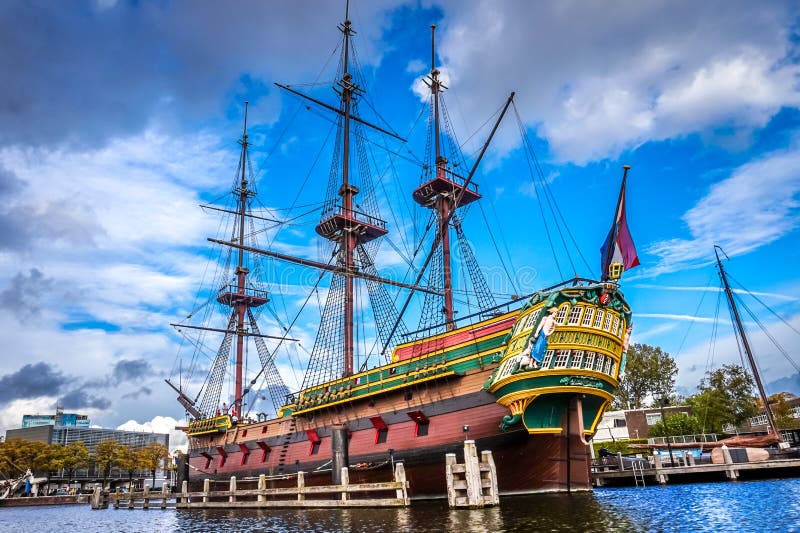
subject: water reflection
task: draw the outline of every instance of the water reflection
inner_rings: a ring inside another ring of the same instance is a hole
[[[610,489],[599,489],[591,493],[551,494],[502,498],[499,507],[477,510],[449,510],[445,500],[416,502],[408,509],[362,509],[180,510],[91,510],[88,505],[17,508],[0,508],[0,530],[20,533],[56,530],[60,533],[81,532],[167,532],[196,533],[212,531],[225,532],[356,532],[379,533],[412,532],[452,532],[461,533],[550,531],[555,532],[728,531],[800,531],[800,479],[750,482],[731,482]]]

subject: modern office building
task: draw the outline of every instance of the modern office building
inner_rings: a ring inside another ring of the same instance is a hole
[[[137,432],[112,429],[54,425],[44,425],[33,427],[6,430],[6,439],[20,438],[28,440],[44,442],[50,444],[55,443],[67,445],[77,442],[83,442],[91,451],[99,443],[105,440],[113,440],[118,443],[137,448],[156,443],[169,447],[169,434]]]
[[[86,428],[90,427],[90,421],[87,415],[83,415],[74,413],[65,413],[58,407],[56,413],[47,415],[38,414],[32,415],[23,415],[22,424],[21,428],[26,428],[44,426],[48,425],[53,426],[66,426]]]

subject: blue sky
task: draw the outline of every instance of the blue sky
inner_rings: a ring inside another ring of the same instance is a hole
[[[56,400],[106,426],[169,428],[183,414],[162,380],[171,374],[180,340],[168,326],[190,310],[205,267],[206,237],[217,234],[217,220],[196,206],[219,198],[229,187],[236,168],[243,99],[249,99],[252,149],[262,203],[276,209],[288,207],[306,176],[310,180],[297,203],[312,202],[328,176],[329,159],[312,166],[331,124],[324,113],[309,111],[274,87],[273,82],[304,84],[332,81],[331,54],[338,42],[341,2],[131,2],[99,0],[83,2],[4,2],[0,7],[2,85],[0,91],[0,324],[6,352],[0,360],[0,429],[18,426],[22,413],[51,411]],[[798,7],[793,2],[598,2],[352,1],[351,16],[370,101],[396,132],[409,133],[420,110],[419,79],[429,68],[431,23],[437,23],[438,64],[448,82],[448,107],[464,151],[472,155],[488,133],[484,124],[514,90],[517,112],[534,144],[545,176],[591,269],[576,262],[579,275],[597,275],[599,248],[608,229],[623,164],[632,165],[628,188],[628,220],[642,265],[626,274],[623,288],[634,309],[634,341],[661,346],[679,361],[678,389],[689,395],[707,369],[739,360],[725,308],[711,349],[719,285],[713,265],[713,244],[721,244],[730,257],[728,271],[789,323],[788,327],[751,300],[745,300],[793,359],[800,362],[800,299],[798,219],[800,194]],[[472,207],[464,226],[494,289],[501,293],[532,291],[573,275],[563,258],[559,275],[544,235],[513,114],[506,119],[475,178],[484,197],[483,208],[519,285],[510,287],[478,209]],[[794,368],[748,320],[769,392],[799,389]],[[278,235],[277,248],[316,258],[313,215]],[[398,172],[381,175],[386,204],[419,184],[419,168],[396,157]],[[311,274],[283,269],[277,304],[290,311],[304,298]],[[400,249],[413,234],[409,215],[401,207],[381,213]],[[406,268],[385,244],[377,263],[385,275],[402,279]],[[310,349],[318,307],[305,314],[296,333]],[[425,142],[414,129],[407,146],[392,144],[392,149],[421,158]],[[324,88],[313,93],[332,102],[332,93]]]

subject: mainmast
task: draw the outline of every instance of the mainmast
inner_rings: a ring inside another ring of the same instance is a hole
[[[435,153],[435,173],[433,178],[416,189],[413,194],[414,201],[436,212],[438,234],[441,240],[442,262],[443,304],[442,311],[447,331],[455,327],[454,320],[451,245],[449,226],[453,213],[456,209],[481,198],[477,191],[476,187],[468,188],[458,195],[461,185],[454,180],[464,180],[448,170],[448,160],[441,154],[440,94],[445,87],[439,78],[440,72],[435,66],[435,34],[436,24],[431,26],[431,70],[429,75],[424,81],[431,91],[432,103],[434,147]]]
[[[731,288],[728,282],[726,274],[721,261],[719,253],[722,249],[717,245],[714,245],[715,251],[720,277],[722,281],[727,299],[734,319],[735,327],[740,337],[760,395],[764,404],[769,426],[768,433],[774,433],[780,440],[780,434],[777,429],[772,411],[769,405],[768,399],[760,377],[752,351],[735,302]]]
[[[354,210],[354,196],[359,193],[359,188],[350,183],[351,133],[352,110],[354,98],[364,92],[354,81],[349,69],[350,57],[350,40],[353,32],[349,18],[349,2],[347,3],[345,21],[338,27],[344,36],[344,52],[342,78],[337,82],[340,105],[339,113],[342,123],[342,161],[341,184],[337,193],[342,199],[339,209],[328,216],[323,215],[323,219],[316,228],[316,232],[323,237],[339,245],[340,264],[345,270],[344,280],[343,375],[347,376],[353,374],[354,360],[354,276],[356,272],[355,257],[356,248],[361,244],[371,241],[388,233],[385,227],[385,222]]]

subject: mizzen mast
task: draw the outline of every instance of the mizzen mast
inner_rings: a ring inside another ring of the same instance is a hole
[[[432,107],[432,132],[434,139],[434,176],[413,191],[413,199],[422,206],[434,210],[437,218],[437,228],[440,239],[442,284],[444,296],[441,310],[447,330],[452,330],[455,326],[454,320],[451,245],[449,225],[455,210],[481,198],[476,186],[461,189],[465,179],[458,176],[448,168],[448,160],[442,153],[441,142],[440,94],[446,87],[439,78],[440,72],[435,66],[435,23],[431,27],[431,71],[424,81],[431,91]]]

